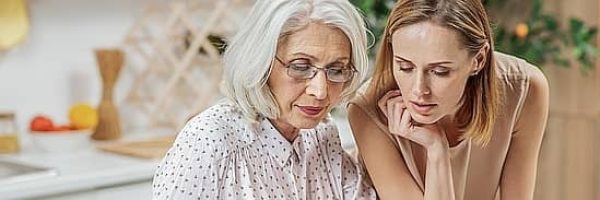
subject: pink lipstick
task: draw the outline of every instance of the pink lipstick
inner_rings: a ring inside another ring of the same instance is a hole
[[[299,109],[306,115],[310,117],[314,117],[319,115],[324,109],[324,107],[320,107],[306,106],[298,106]]]

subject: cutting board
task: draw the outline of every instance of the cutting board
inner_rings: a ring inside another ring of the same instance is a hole
[[[148,139],[137,141],[116,142],[112,143],[107,143],[99,145],[98,144],[98,148],[104,151],[135,157],[147,159],[159,159],[163,157],[172,145],[174,141],[176,136],[175,135],[171,136],[165,136],[157,138]]]

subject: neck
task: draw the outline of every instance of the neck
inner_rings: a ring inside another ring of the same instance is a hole
[[[443,117],[439,122],[439,124],[446,134],[446,138],[450,147],[451,147],[455,146],[459,144],[462,138],[463,132],[457,125],[454,121],[454,117]]]
[[[297,137],[299,133],[299,129],[295,127],[288,123],[277,120],[269,119],[275,128],[284,138],[290,142],[293,142]]]

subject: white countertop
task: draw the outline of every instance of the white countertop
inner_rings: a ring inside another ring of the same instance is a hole
[[[55,176],[46,177],[30,181],[26,181],[4,185],[0,185],[0,194],[2,194],[2,198],[30,198],[83,190],[86,190],[113,185],[152,179],[152,176],[158,161],[144,160],[102,152],[91,148],[84,151],[70,154],[56,155],[31,154],[27,155],[7,156],[11,159],[13,159],[23,162],[55,169],[59,174]]]
[[[11,160],[19,162],[47,168],[52,168],[58,174],[54,176],[47,176],[33,180],[26,180],[18,182],[8,183],[4,183],[0,182],[0,199],[12,199],[35,198],[106,187],[151,180],[159,160],[140,159],[138,158],[105,152],[97,149],[93,146],[86,147],[75,152],[56,152],[50,153],[41,151],[30,144],[24,144],[20,153],[14,154],[0,155],[0,159]],[[139,137],[125,137],[128,139]]]

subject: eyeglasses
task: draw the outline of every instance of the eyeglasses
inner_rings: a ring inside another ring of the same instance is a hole
[[[313,65],[309,63],[285,63],[276,56],[275,55],[275,59],[283,65],[287,72],[288,76],[299,80],[303,80],[312,79],[316,75],[319,70],[323,70],[325,72],[327,80],[337,83],[344,83],[350,81],[353,77],[356,71],[350,63],[346,67],[342,64],[338,64],[342,66],[335,66],[331,65],[323,68],[318,68]]]

